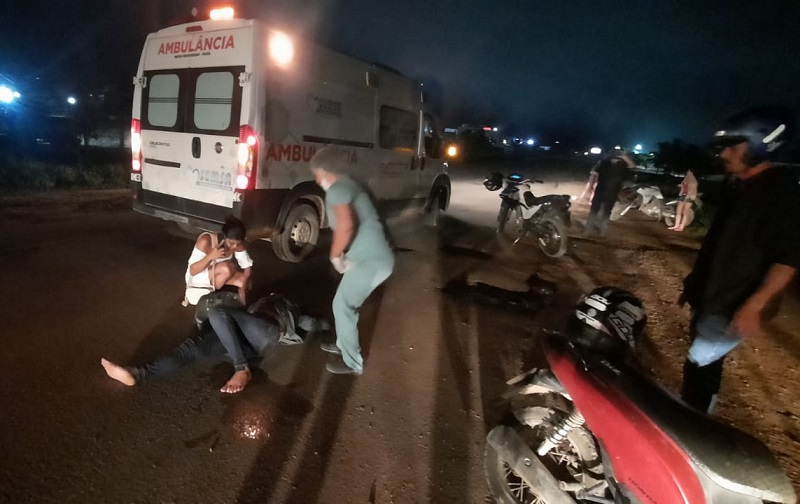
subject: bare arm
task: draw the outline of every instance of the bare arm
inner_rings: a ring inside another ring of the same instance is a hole
[[[351,242],[353,237],[355,226],[355,217],[352,208],[349,204],[341,204],[334,207],[336,219],[336,229],[334,230],[330,253],[331,258],[337,257],[342,255],[347,247]]]
[[[209,237],[204,234],[197,240],[196,247],[207,254],[204,257],[189,266],[189,273],[194,276],[206,270],[212,263],[216,259],[220,258],[223,254],[223,250],[219,247],[213,250],[211,248],[211,241]]]
[[[797,269],[793,267],[776,263],[771,266],[758,290],[741,306],[735,315],[732,326],[745,337],[754,337],[760,335],[761,325],[761,313],[768,302],[783,291],[795,277]]]

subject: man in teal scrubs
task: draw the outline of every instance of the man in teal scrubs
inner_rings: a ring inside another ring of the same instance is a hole
[[[336,344],[322,343],[321,348],[326,351],[341,355],[341,360],[327,365],[327,370],[335,374],[361,374],[363,370],[363,359],[361,355],[358,331],[359,309],[370,294],[391,275],[394,265],[394,256],[375,208],[366,190],[347,174],[351,153],[341,147],[329,146],[318,151],[309,162],[317,183],[326,191],[326,212],[333,236],[329,258],[334,268],[343,275],[332,304],[337,336]]]

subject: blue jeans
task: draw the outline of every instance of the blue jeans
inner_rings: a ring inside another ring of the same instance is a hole
[[[167,376],[176,372],[180,369],[189,365],[201,358],[207,358],[216,360],[229,358],[225,348],[210,326],[206,324],[200,329],[174,349],[151,362],[135,368],[133,372],[138,381]],[[258,354],[248,345],[242,344],[247,359],[257,358]]]
[[[134,373],[138,381],[170,375],[201,358],[207,358],[215,360],[228,360],[247,367],[249,362],[257,361],[277,343],[279,335],[278,327],[241,309],[226,307],[216,307],[209,311],[209,321],[176,348],[149,363],[135,368]],[[295,320],[297,327],[307,332],[315,332],[329,329],[326,321],[300,313]]]
[[[682,395],[683,400],[688,404],[701,411],[709,413],[713,410],[720,390],[725,356],[741,342],[741,337],[730,329],[732,320],[726,316],[697,313],[693,313],[691,324],[691,335],[692,341],[684,367],[684,377]]]
[[[248,368],[247,359],[248,347],[258,355],[263,355],[279,342],[279,328],[258,316],[248,313],[244,309],[222,306],[218,306],[210,309],[208,319],[210,324],[230,358],[236,371],[241,371]]]

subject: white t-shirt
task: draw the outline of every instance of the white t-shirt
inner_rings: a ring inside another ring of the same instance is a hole
[[[185,276],[187,285],[198,287],[211,287],[211,282],[208,273],[208,268],[193,276],[190,273],[189,269],[192,264],[204,258],[207,254],[196,247],[194,247],[190,256]],[[235,258],[240,268],[245,269],[252,267],[253,261],[246,250],[242,251],[234,251],[233,255],[215,260],[217,264],[224,261],[228,261]]]

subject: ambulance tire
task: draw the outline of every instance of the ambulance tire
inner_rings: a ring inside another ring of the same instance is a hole
[[[283,261],[297,263],[306,258],[315,249],[320,233],[320,218],[318,213],[312,205],[297,202],[290,210],[283,225],[283,231],[272,238],[271,242],[276,256]]]

